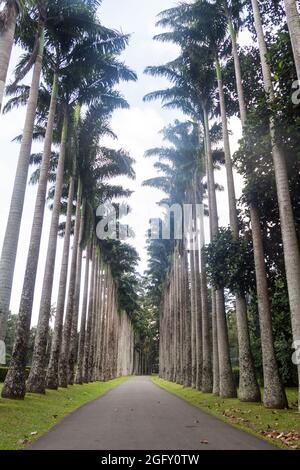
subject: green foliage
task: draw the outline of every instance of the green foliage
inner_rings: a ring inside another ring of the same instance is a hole
[[[129,244],[120,242],[119,240],[102,240],[100,244],[100,248],[104,261],[109,264],[113,278],[117,286],[118,290],[119,309],[126,312],[130,317],[134,317],[135,314],[139,307],[138,301],[139,291],[139,279],[136,270],[139,260],[138,252]]]
[[[272,320],[275,351],[281,377],[285,386],[297,386],[297,367],[292,363],[291,359],[293,352],[292,345],[293,341],[288,296],[286,284],[279,278],[269,290],[269,295],[271,306]],[[255,294],[251,299],[248,311],[249,324],[254,362],[261,383],[263,383],[262,361],[259,323],[257,301]]]
[[[253,287],[254,273],[253,251],[251,242],[241,237],[237,239],[233,236],[230,228],[220,228],[217,236],[213,240],[205,249],[205,255],[207,263],[207,272],[212,283],[217,288],[228,288],[232,294],[238,292],[243,295],[250,292]]]

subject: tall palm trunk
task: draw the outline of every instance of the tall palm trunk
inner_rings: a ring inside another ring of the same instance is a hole
[[[248,324],[246,298],[240,293],[236,291],[236,312],[239,352],[239,367],[240,371],[239,392],[239,399],[242,401],[256,402],[261,400],[260,390],[257,382],[251,349],[249,329]],[[221,68],[217,58],[216,64],[219,98],[222,121],[223,139],[228,190],[229,212],[230,225],[232,233],[235,238],[239,237],[238,219],[237,214],[235,188],[232,165],[228,128],[226,109]]]
[[[196,325],[197,305],[196,296],[195,261],[194,252],[193,248],[190,252],[190,298],[191,320],[191,354],[192,358],[191,369],[192,374],[191,375],[191,384],[193,388],[196,388],[197,370],[197,358],[196,351],[197,353],[196,347],[197,343],[196,342]]]
[[[278,367],[275,355],[273,336],[272,323],[270,307],[265,259],[262,234],[260,224],[258,209],[253,202],[250,205],[250,214],[254,252],[257,291],[262,350],[264,382],[264,403],[266,407],[277,407],[281,408],[286,406],[287,402],[284,390],[280,379]],[[247,113],[242,80],[242,76],[240,62],[237,45],[236,33],[233,25],[229,17],[229,29],[231,37],[234,62],[241,121],[243,130],[245,129],[247,117]]]
[[[191,314],[189,289],[188,276],[188,267],[187,250],[185,245],[185,241],[183,241],[182,246],[182,262],[181,264],[182,290],[183,306],[182,304],[183,311],[184,325],[184,339],[183,343],[184,353],[184,374],[183,372],[184,384],[186,386],[191,386],[192,382],[192,361],[191,338]],[[167,334],[169,334],[169,330],[167,330]]]
[[[70,269],[70,276],[69,285],[67,306],[63,331],[61,352],[59,360],[59,383],[60,387],[67,388],[69,376],[69,365],[70,343],[72,330],[74,307],[74,299],[76,284],[77,258],[80,232],[81,218],[81,209],[82,187],[80,182],[78,182],[76,209],[76,218],[75,223],[73,245]]]
[[[85,208],[86,203],[84,199],[82,203],[80,226],[80,233],[78,241],[77,253],[76,270],[76,278],[74,296],[73,311],[72,326],[70,338],[69,365],[69,384],[72,385],[74,384],[75,372],[75,368],[76,356],[78,344],[78,323],[79,313],[80,297],[81,289],[82,267],[82,257],[83,253],[82,244],[84,226]]]
[[[194,301],[195,311],[194,323],[195,333],[195,364],[196,368],[195,385],[195,389],[201,390],[202,379],[203,361],[202,329],[202,306],[201,283],[200,272],[198,236],[198,222],[197,199],[196,182],[195,180],[192,193],[193,209],[192,207],[193,230],[193,248],[191,252],[192,262],[194,269],[194,285],[195,297]]]
[[[15,1],[14,4],[5,8],[5,11],[7,18],[5,23],[0,30],[0,113],[1,113],[6,82],[9,64],[13,45],[16,26],[17,17],[18,13],[18,9]]]
[[[92,325],[91,348],[90,353],[91,363],[90,367],[91,371],[91,381],[95,382],[97,374],[97,365],[98,367],[97,360],[97,337],[98,315],[98,304],[99,282],[99,278],[100,272],[99,274],[100,256],[99,250],[98,248],[96,266],[94,294],[93,305],[93,320]]]
[[[84,351],[86,336],[87,311],[89,282],[90,265],[91,247],[90,241],[88,242],[86,250],[86,260],[85,273],[84,284],[83,299],[81,315],[80,334],[78,352],[77,363],[76,384],[83,384],[83,375],[84,355]]]
[[[211,296],[211,313],[212,335],[212,391],[214,395],[219,395],[220,390],[219,371],[219,361],[218,344],[217,325],[216,302],[216,291],[214,287],[210,288]],[[206,132],[209,131],[207,111],[203,110],[204,139],[204,146],[206,158],[208,192],[209,216],[210,238],[212,241],[214,232],[218,226],[218,219],[217,221],[217,225],[215,225],[215,218],[211,216],[211,212],[216,206],[216,198],[214,192],[211,195],[210,186],[210,175],[213,170],[213,166],[209,168],[207,157],[210,149],[207,141],[211,139],[208,133],[208,139],[206,137]],[[201,244],[202,249],[201,253],[202,267],[205,266],[205,259],[203,250],[204,246],[204,207],[201,213],[202,233],[203,237],[202,238],[203,242]],[[205,271],[205,279],[206,277],[206,269]]]
[[[176,382],[181,384],[181,360],[180,362],[181,354],[181,337],[180,333],[181,329],[180,316],[180,289],[179,266],[179,260],[178,245],[177,241],[175,251],[175,283],[176,305],[176,309],[175,313],[176,319]]]
[[[273,334],[271,313],[268,292],[268,286],[265,268],[265,261],[259,216],[257,208],[251,203],[251,212],[252,234],[254,249],[254,255],[256,271],[256,278],[258,305],[260,325],[263,366],[264,386],[264,405],[269,408],[283,408],[287,407],[287,400],[284,388],[280,379],[274,346],[274,339]]]
[[[100,341],[99,364],[99,379],[104,381],[104,358],[105,350],[104,352],[105,343],[106,321],[107,320],[106,315],[107,296],[108,280],[108,272],[107,267],[103,265],[103,278],[102,282],[103,288],[102,287],[101,310],[101,326]]]
[[[213,376],[211,356],[212,345],[211,339],[210,324],[208,304],[208,294],[206,270],[204,254],[203,249],[205,245],[204,220],[204,208],[202,202],[199,216],[200,230],[200,248],[199,246],[201,265],[201,271],[200,282],[201,292],[202,314],[202,343],[203,351],[202,355],[203,359],[202,372],[202,377],[201,390],[205,393],[211,393],[213,390]],[[216,358],[218,358],[218,354],[216,354]],[[218,367],[217,369],[217,377],[218,375]],[[217,347],[217,340],[216,342],[216,349]]]
[[[227,325],[223,289],[215,289],[216,309],[217,336],[218,346],[219,370],[219,393],[221,397],[236,397],[236,390],[231,366]],[[207,111],[204,106],[203,112],[204,112],[205,135],[207,154],[208,189],[210,194],[209,200],[210,206],[210,215],[211,221],[212,239],[218,234],[218,216],[215,190],[215,186],[213,162],[208,117]]]
[[[103,261],[101,257],[99,268],[99,289],[97,305],[98,315],[98,325],[97,344],[96,361],[97,379],[100,380],[101,374],[101,368],[102,346],[102,335],[104,322],[103,321],[103,302],[105,286],[105,277],[103,269]]]
[[[40,32],[39,51],[34,66],[29,97],[27,107],[26,116],[15,179],[6,229],[2,250],[0,262],[0,341],[4,341],[6,334],[6,329],[7,319],[10,303],[14,271],[17,251],[20,231],[28,173],[32,142],[33,131],[36,113],[42,66],[44,47],[44,29]]]
[[[6,397],[15,398],[24,398],[26,389],[25,383],[26,383],[25,373],[27,350],[30,331],[30,327],[35,286],[39,256],[45,206],[51,150],[58,89],[58,79],[57,74],[54,74],[52,93],[45,138],[43,155],[33,221],[26,267],[20,305],[14,350],[10,366],[10,371],[7,376],[3,392]]]
[[[196,297],[195,301],[196,307],[195,326],[196,346],[196,381],[195,385],[197,390],[201,390],[202,383],[203,363],[203,349],[202,336],[203,338],[202,329],[202,302],[201,279],[200,272],[199,255],[199,251],[195,249],[193,253],[194,258],[195,272],[195,293]]]
[[[66,145],[68,130],[68,117],[67,110],[65,110],[64,120],[61,139],[60,153],[57,170],[53,208],[50,229],[42,290],[38,323],[36,336],[31,371],[27,383],[27,391],[35,393],[45,393],[45,373],[46,350],[51,309],[51,302],[54,274],[58,231],[61,206],[61,200],[63,183],[66,152]]]
[[[284,0],[285,10],[286,10],[287,22],[290,36],[292,45],[295,63],[297,73],[297,77],[300,85],[300,21],[298,9],[296,0]]]
[[[285,265],[291,314],[293,337],[295,344],[300,341],[300,257],[294,219],[293,211],[289,189],[289,183],[285,158],[283,151],[277,144],[275,128],[275,119],[271,115],[270,120],[270,130],[272,146],[272,152],[275,172],[275,176],[280,216],[281,229],[283,244]],[[260,56],[262,67],[265,90],[272,102],[274,99],[274,94],[270,68],[267,59],[267,48],[265,40],[259,8],[257,0],[252,0],[253,9],[255,24],[260,52]],[[300,381],[300,364],[298,364],[298,380]],[[300,382],[299,383],[299,410],[300,408]]]
[[[49,365],[48,367],[46,380],[47,388],[55,390],[58,388],[59,382],[58,378],[59,358],[61,345],[64,311],[65,307],[66,293],[67,280],[69,261],[70,243],[73,209],[73,204],[75,184],[75,178],[72,176],[69,183],[68,204],[66,220],[63,250],[60,275],[59,286],[56,309],[54,329],[52,341]]]
[[[92,267],[90,284],[88,304],[88,313],[86,331],[84,349],[84,353],[83,376],[83,382],[87,384],[90,380],[89,368],[90,360],[90,349],[92,330],[92,322],[93,304],[94,288],[95,276],[96,264],[95,260],[96,256],[96,251],[95,246],[92,241]]]

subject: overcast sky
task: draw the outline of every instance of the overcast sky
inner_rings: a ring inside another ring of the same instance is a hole
[[[121,85],[120,89],[130,104],[130,110],[116,111],[112,120],[112,128],[118,136],[118,143],[104,141],[112,146],[127,149],[136,161],[136,182],[124,181],[124,185],[135,191],[129,202],[133,210],[129,220],[137,236],[132,242],[138,250],[142,260],[139,268],[142,273],[146,266],[145,237],[149,219],[159,215],[160,211],[156,203],[161,199],[162,193],[142,186],[142,181],[156,174],[151,159],[145,159],[143,155],[146,149],[157,146],[161,144],[160,130],[175,119],[183,117],[179,113],[162,110],[159,103],[143,103],[143,96],[148,92],[167,86],[167,82],[161,79],[153,78],[143,74],[145,66],[162,64],[176,57],[178,51],[177,46],[155,42],[151,39],[158,31],[155,27],[156,16],[161,10],[174,6],[177,2],[173,0],[104,0],[99,12],[101,21],[104,25],[132,34],[129,46],[121,58],[138,73],[138,82]],[[3,241],[18,156],[19,145],[11,142],[14,136],[21,133],[24,120],[25,110],[21,109],[4,116],[0,116],[0,228],[0,249]],[[21,294],[36,192],[36,187],[28,187],[26,196],[13,289],[11,307],[12,313],[17,313]],[[50,212],[47,207],[43,234],[41,252],[38,272],[36,293],[34,302],[33,325],[37,321],[48,237],[50,221]],[[228,210],[226,193],[218,196],[220,222],[223,226],[228,224]],[[60,241],[57,256],[55,282],[53,293],[53,303],[56,302],[62,244]],[[237,141],[240,136],[240,126],[237,120],[230,122],[232,132],[232,150],[236,149]],[[225,174],[222,170],[217,176],[217,181],[225,186]],[[18,51],[14,51],[11,67],[12,70],[18,56]],[[237,180],[237,191],[239,196],[241,188],[240,180]]]

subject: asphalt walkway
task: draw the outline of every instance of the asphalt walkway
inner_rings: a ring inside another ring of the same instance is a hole
[[[177,397],[170,394],[152,383],[150,377],[134,377],[125,382],[102,397],[82,407],[67,417],[38,440],[27,448],[31,450],[227,450],[274,450],[273,446],[264,441],[237,429],[198,409]]]

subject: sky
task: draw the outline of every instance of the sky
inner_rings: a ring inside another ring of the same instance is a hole
[[[98,14],[103,25],[131,34],[129,46],[121,57],[138,75],[138,82],[121,84],[119,88],[130,104],[130,110],[115,111],[112,120],[112,127],[118,138],[117,142],[105,140],[102,144],[127,150],[135,160],[136,181],[122,180],[123,185],[135,192],[129,201],[132,211],[128,219],[137,237],[130,241],[137,249],[141,258],[139,270],[142,274],[146,267],[145,235],[150,218],[160,217],[161,209],[156,205],[164,193],[141,185],[144,180],[156,175],[152,159],[143,158],[146,149],[162,145],[160,130],[175,119],[184,117],[178,112],[162,110],[159,102],[143,103],[143,96],[151,91],[169,86],[165,79],[149,77],[143,73],[146,66],[162,64],[175,58],[178,54],[177,46],[170,44],[153,41],[152,37],[160,31],[155,26],[157,13],[175,5],[176,0],[104,0]],[[0,247],[2,247],[18,156],[19,144],[13,143],[12,139],[22,132],[26,110],[22,108],[0,117]],[[17,314],[23,282],[36,193],[36,187],[28,186],[26,194],[11,303],[11,311]],[[36,324],[38,315],[51,215],[47,207],[45,216],[34,303],[32,324]],[[226,193],[218,194],[219,219],[221,225],[228,225],[228,208]],[[240,123],[237,119],[230,120],[232,152],[236,149],[241,133]],[[60,264],[62,251],[62,241],[58,243],[52,304],[56,302]],[[226,179],[224,170],[216,173],[216,181],[224,186],[226,191]],[[9,73],[12,72],[20,51],[14,50]],[[241,194],[242,185],[241,181],[236,174],[237,197]],[[34,144],[33,151],[39,150],[39,145]]]

